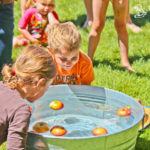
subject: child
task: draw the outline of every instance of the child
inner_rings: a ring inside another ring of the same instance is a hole
[[[58,23],[59,21],[57,14],[54,12],[55,4],[55,0],[36,0],[35,3],[35,7],[27,9],[21,19],[19,23],[19,30],[21,33],[21,35],[14,37],[13,42],[13,48],[15,48],[19,46],[23,46],[28,44],[31,43],[41,44],[45,46],[47,45],[47,39],[46,28],[48,24]],[[49,20],[48,19],[48,14],[51,16]]]
[[[29,124],[29,120],[31,115],[30,108],[24,100],[25,99],[32,103],[33,102],[41,97],[45,93],[47,89],[49,84],[51,84],[56,73],[56,66],[51,55],[48,51],[41,47],[37,46],[29,46],[25,47],[16,60],[16,62],[12,66],[4,65],[2,72],[3,77],[3,81],[4,82],[0,81],[0,98],[1,96],[0,105],[0,145],[7,140],[7,150],[13,149],[20,150],[25,148],[27,133],[27,129]]]
[[[90,58],[81,51],[80,52],[81,41],[81,37],[79,32],[74,24],[70,22],[66,22],[68,23],[59,24],[55,24],[49,29],[48,34],[48,46],[52,54],[53,54],[57,69],[57,74],[53,82],[53,84],[74,84],[78,85],[82,84],[86,85],[90,85],[91,83],[94,79],[94,75],[93,66],[91,61]]]

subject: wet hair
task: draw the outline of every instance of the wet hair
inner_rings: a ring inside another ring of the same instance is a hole
[[[55,53],[56,52],[60,52],[62,48],[68,50],[68,51],[79,50],[79,49],[81,45],[81,36],[78,30],[75,25],[71,22],[65,22],[67,23],[55,24],[53,25],[49,28],[48,33],[48,45],[51,50]]]
[[[24,48],[17,58],[15,62],[12,66],[8,65],[5,65],[2,70],[3,80],[4,84],[9,87],[13,89],[15,89],[17,86],[19,82],[23,81],[24,85],[25,84],[33,82],[37,82],[39,79],[44,78],[48,81],[49,80],[53,78],[56,74],[56,66],[51,55],[48,51],[48,50],[44,48],[39,46],[32,45]]]

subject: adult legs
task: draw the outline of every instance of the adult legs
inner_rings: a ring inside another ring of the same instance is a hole
[[[92,28],[90,32],[89,38],[88,49],[88,55],[91,59],[93,61],[94,54],[100,39],[100,35],[104,26],[105,22],[105,18],[108,5],[109,0],[93,0],[93,21]]]
[[[130,16],[129,9],[129,1],[128,4],[127,13],[126,20],[126,24],[127,26],[132,32],[137,33],[142,31],[142,29],[133,23]]]
[[[93,18],[93,14],[92,3],[93,0],[84,0],[85,5],[87,14],[87,17],[85,23],[84,22],[83,28],[87,28],[87,27],[92,25]]]
[[[13,3],[6,5],[0,5],[0,30],[3,31],[0,35],[0,52],[1,50],[0,55],[0,71],[1,73],[2,66],[5,64],[9,64],[11,62],[12,50],[12,45],[13,33],[14,23],[13,25],[14,20],[13,13]]]
[[[120,48],[121,54],[121,61],[124,68],[132,72],[134,72],[134,70],[131,66],[128,58],[128,34],[126,28],[126,16],[128,8],[128,0],[115,0],[113,1],[114,17],[115,21],[115,25],[117,32],[118,36],[118,40]]]

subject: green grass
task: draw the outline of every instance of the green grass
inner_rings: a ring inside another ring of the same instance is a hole
[[[137,25],[139,25],[142,29],[144,31],[138,34],[135,34],[128,30],[129,36],[129,58],[131,63],[133,67],[136,71],[136,73],[131,73],[127,71],[123,70],[120,61],[120,52],[117,41],[117,34],[114,27],[113,12],[111,2],[108,9],[105,26],[101,36],[101,40],[97,48],[94,59],[95,59],[95,64],[94,68],[95,74],[95,80],[91,85],[104,87],[116,90],[124,93],[132,97],[139,98],[141,99],[144,105],[150,106],[150,43],[150,3],[148,3],[148,0],[144,0],[140,1],[136,0],[132,0],[130,3],[130,11],[133,22]],[[56,0],[56,11],[58,14],[61,22],[69,21],[73,21],[76,25],[81,33],[82,39],[82,50],[87,53],[88,43],[88,36],[91,29],[83,30],[81,27],[84,22],[86,18],[85,6],[83,0]],[[150,126],[139,133],[136,145],[136,150],[150,150]],[[20,9],[20,5],[19,0],[15,5],[15,35],[19,34],[17,27],[21,14]],[[142,5],[142,7],[147,13],[146,17],[136,19],[134,16],[137,12],[134,7],[134,6],[138,4]],[[15,60],[17,56],[21,49],[13,50],[13,60]]]

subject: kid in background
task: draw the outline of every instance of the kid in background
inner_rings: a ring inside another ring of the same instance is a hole
[[[14,37],[13,42],[13,48],[15,48],[19,46],[23,46],[28,44],[31,43],[38,44],[42,44],[43,46],[47,46],[47,41],[46,26],[47,28],[48,24],[51,25],[54,23],[59,23],[59,19],[57,14],[54,10],[55,6],[55,0],[35,0],[35,4],[34,2],[35,7],[27,9],[21,18],[19,24],[19,30],[21,34],[21,35]],[[50,17],[48,18],[48,13]]]
[[[80,50],[81,42],[81,36],[78,30],[75,25],[71,22],[65,22],[67,23],[58,24],[54,24],[48,31],[48,47],[51,53],[53,54],[54,60],[56,64],[57,70],[57,74],[55,78],[54,79],[53,84],[74,84],[79,85],[81,84],[86,85],[90,85],[91,83],[94,79],[94,74],[92,62],[89,57]]]
[[[25,99],[32,103],[33,102],[41,97],[45,93],[47,89],[49,84],[51,84],[56,73],[56,66],[50,53],[44,48],[37,46],[29,46],[25,47],[16,60],[16,61],[12,66],[5,65],[2,70],[3,80],[4,82],[0,81],[0,98],[1,96],[0,105],[0,146],[3,142],[7,141],[7,150],[24,150],[26,144],[27,130],[29,123],[29,121],[31,114],[29,107],[24,100]]]

